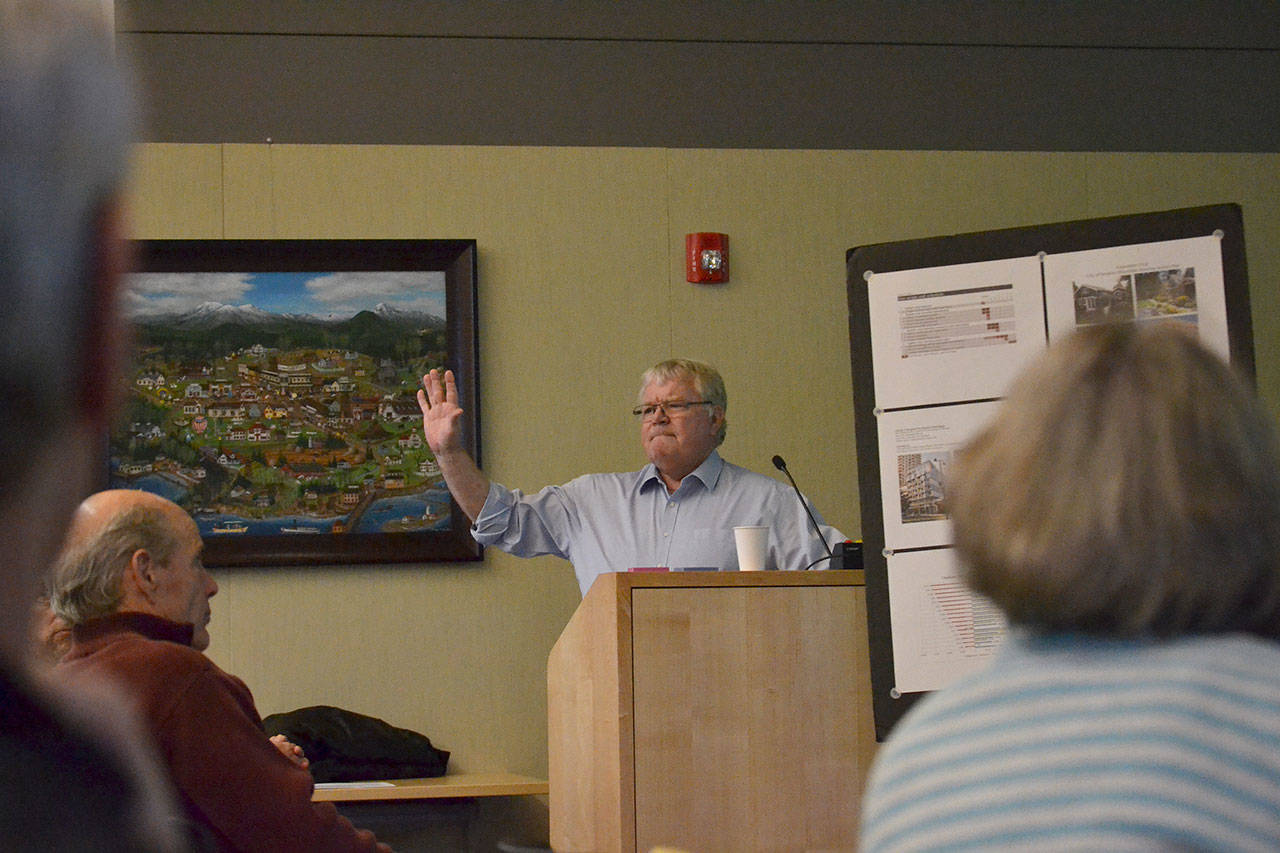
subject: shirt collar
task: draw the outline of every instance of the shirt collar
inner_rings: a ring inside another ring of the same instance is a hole
[[[703,462],[682,480],[681,489],[683,489],[690,477],[699,481],[707,492],[714,491],[719,480],[724,464],[717,450],[713,449]],[[648,463],[640,472],[637,484],[637,491],[642,492],[649,488],[651,483],[657,483],[656,487],[665,489],[665,485],[654,463]]]
[[[191,647],[194,631],[194,625],[174,622],[154,615],[137,612],[118,612],[88,620],[72,627],[73,640],[77,643],[89,642],[104,636],[119,633],[136,633],[152,639],[172,642]]]

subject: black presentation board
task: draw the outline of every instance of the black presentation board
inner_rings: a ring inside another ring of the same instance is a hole
[[[1222,294],[1230,362],[1252,381],[1254,374],[1254,359],[1241,208],[1234,203],[1202,207],[1075,221],[860,246],[846,251],[846,266],[855,422],[874,714],[877,740],[883,740],[897,720],[925,691],[901,692],[895,688],[894,637],[890,615],[889,569],[886,548],[879,417],[886,411],[877,407],[874,353],[884,342],[872,341],[872,293],[878,274],[925,270],[936,276],[939,268],[1032,256],[1043,258],[1088,250],[1135,246],[1210,236],[1217,237],[1221,252]],[[1018,330],[1025,335],[1043,334],[1045,342],[1051,339],[1047,309],[1042,330]],[[1043,271],[1040,279],[1042,304],[1048,305]]]

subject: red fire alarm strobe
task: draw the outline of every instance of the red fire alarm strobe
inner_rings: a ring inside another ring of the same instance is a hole
[[[722,233],[700,232],[686,235],[686,268],[687,280],[692,283],[722,283],[728,281],[729,275],[728,235]]]

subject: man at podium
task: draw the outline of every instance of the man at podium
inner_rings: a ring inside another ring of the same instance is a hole
[[[737,570],[733,527],[759,524],[770,528],[766,567],[781,569],[827,568],[827,544],[845,540],[789,488],[778,481],[724,461],[716,451],[726,435],[727,396],[721,375],[708,364],[685,359],[670,359],[646,370],[634,414],[639,422],[641,444],[650,463],[636,472],[585,475],[531,495],[490,482],[462,446],[456,384],[451,371],[427,373],[417,397],[423,416],[425,438],[456,501],[472,521],[475,541],[523,557],[553,555],[572,562],[583,595],[600,574],[637,567]],[[814,514],[822,539],[806,516],[806,507]]]

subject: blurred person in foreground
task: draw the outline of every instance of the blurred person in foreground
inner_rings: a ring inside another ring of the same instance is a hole
[[[641,445],[650,463],[636,472],[585,475],[531,495],[490,482],[462,446],[458,395],[452,371],[427,373],[417,397],[423,415],[424,433],[454,499],[473,522],[471,532],[476,541],[524,558],[550,554],[572,562],[583,596],[600,574],[637,567],[738,569],[733,526],[760,525],[770,527],[766,568],[782,569],[826,568],[829,552],[805,514],[808,505],[828,544],[845,540],[841,532],[825,524],[810,504],[781,482],[723,460],[717,450],[727,434],[727,394],[721,374],[708,364],[688,359],[668,359],[644,372],[637,404],[632,412],[639,424]]]
[[[115,297],[128,266],[121,198],[137,111],[133,86],[115,57],[101,0],[0,0],[0,401],[0,642],[0,842],[6,850],[128,851],[181,849],[184,843],[166,783],[148,743],[104,684],[83,684],[66,691],[47,683],[32,656],[32,607],[76,504],[102,475],[104,437],[117,405],[126,336]]]
[[[104,677],[120,685],[138,707],[177,788],[190,825],[210,850],[315,853],[387,850],[368,831],[355,829],[329,802],[312,803],[314,782],[301,751],[281,737],[268,739],[250,691],[241,680],[224,672],[202,653],[209,647],[210,600],[219,587],[200,562],[203,544],[194,520],[176,504],[152,493],[135,490],[110,490],[91,495],[77,509],[66,547],[54,569],[50,584],[52,609],[71,629],[71,644],[54,671],[58,677]]]
[[[1008,637],[989,667],[921,700],[898,724],[877,756],[862,807],[864,851],[978,849],[1095,850],[1170,849],[1230,851],[1276,849],[1280,834],[1280,459],[1270,418],[1249,389],[1185,327],[1124,325],[1089,327],[1055,346],[1018,380],[992,422],[962,449],[953,467],[951,514],[955,544],[969,587],[998,604],[1011,622]]]

